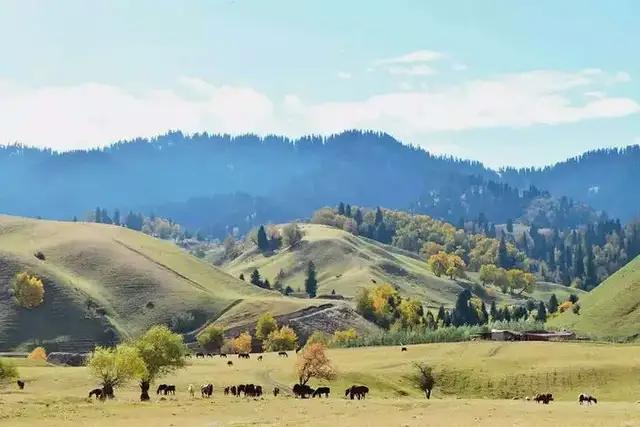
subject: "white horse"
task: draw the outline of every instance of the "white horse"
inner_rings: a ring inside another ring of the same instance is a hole
[[[193,385],[191,384],[189,384],[188,389],[189,395],[190,393],[191,398],[194,398],[195,394],[195,390]]]

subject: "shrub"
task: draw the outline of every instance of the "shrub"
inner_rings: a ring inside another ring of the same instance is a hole
[[[200,346],[205,349],[209,351],[215,351],[220,350],[224,342],[224,332],[222,328],[214,325],[208,325],[197,337],[197,341]]]
[[[34,360],[45,361],[47,360],[47,354],[44,348],[42,347],[36,347],[35,349],[30,352],[27,358],[30,360]]]
[[[18,375],[16,368],[11,364],[7,362],[0,358],[0,381],[10,380],[17,377]]]
[[[42,280],[35,276],[25,272],[17,273],[13,286],[13,295],[20,306],[31,309],[36,307],[43,303],[44,292],[44,288]]]
[[[297,223],[293,222],[293,223],[286,225],[283,229],[283,236],[284,244],[293,248],[299,244],[302,241],[304,234],[300,228]]]
[[[287,326],[282,326],[279,330],[275,330],[270,333],[265,343],[264,348],[269,351],[282,351],[293,350],[296,348],[298,339],[297,335],[293,329]]]
[[[320,343],[324,345],[325,347],[329,345],[331,341],[332,337],[328,334],[322,331],[317,330],[308,338],[304,346],[308,346],[315,343]]]
[[[357,331],[353,328],[345,330],[341,330],[335,331],[333,338],[333,343],[339,346],[347,346],[357,340],[358,336]]]
[[[247,332],[243,332],[237,337],[232,341],[233,348],[235,352],[240,353],[250,353],[252,349],[252,336]]]

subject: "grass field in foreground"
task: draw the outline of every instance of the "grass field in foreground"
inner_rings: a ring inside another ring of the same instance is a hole
[[[269,394],[257,401],[226,397],[221,394],[224,385],[250,382],[260,384],[269,391],[276,384],[284,390],[294,382],[295,353],[286,360],[268,352],[262,362],[232,358],[235,366],[228,368],[224,359],[191,360],[188,367],[161,380],[177,385],[177,396],[144,404],[137,401],[139,390],[134,382],[116,391],[116,400],[104,403],[88,401],[86,394],[96,385],[85,368],[68,368],[33,365],[24,361],[19,368],[21,377],[27,381],[27,387],[22,393],[13,386],[0,390],[0,424],[5,425],[102,426],[147,425],[202,426],[221,425],[368,425],[372,426],[405,425],[640,425],[640,405],[635,403],[640,397],[640,346],[584,343],[516,343],[468,342],[463,343],[410,346],[407,353],[396,347],[386,347],[330,350],[329,355],[338,370],[338,378],[328,384],[332,389],[331,397],[325,400],[301,401],[285,395],[275,398]],[[414,361],[425,361],[435,367],[437,386],[431,401],[426,401],[406,378]],[[205,382],[215,383],[216,391],[213,400],[190,399],[186,391],[188,384],[198,385]],[[346,401],[341,390],[354,383],[367,384],[372,391],[367,401]],[[553,392],[557,400],[550,407],[511,398],[529,396],[541,391]],[[596,407],[579,407],[576,396],[583,391],[595,394],[600,402]]]

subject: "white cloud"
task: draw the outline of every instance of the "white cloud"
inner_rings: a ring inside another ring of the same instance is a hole
[[[388,68],[387,71],[391,74],[397,75],[414,76],[425,76],[434,74],[435,72],[433,68],[427,65],[412,65],[414,66],[405,67],[393,66]]]
[[[380,59],[376,61],[376,65],[408,64],[429,62],[441,59],[445,56],[443,53],[435,51],[423,50],[420,50],[412,52],[400,56],[388,58]]]
[[[280,99],[272,98],[252,88],[218,85],[199,79],[181,78],[175,86],[143,93],[133,93],[117,86],[89,83],[74,86],[24,87],[0,80],[0,144],[18,141],[30,145],[47,146],[62,150],[103,145],[122,139],[155,136],[173,128],[188,132],[280,134],[295,136],[312,133],[328,134],[354,128],[372,129],[386,131],[408,142],[419,142],[436,133],[487,128],[521,127],[569,123],[598,118],[619,117],[640,112],[639,102],[628,97],[598,96],[584,96],[590,92],[599,92],[618,76],[599,70],[586,70],[576,72],[538,71],[498,76],[490,79],[474,80],[450,86],[417,88],[408,83],[393,91],[355,100],[346,101],[308,102],[298,95],[289,94]]]
[[[342,71],[337,73],[337,77],[340,79],[350,79],[352,78],[352,74],[348,72],[347,72]]]

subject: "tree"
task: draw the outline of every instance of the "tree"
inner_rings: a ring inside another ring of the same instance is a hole
[[[232,340],[232,346],[235,352],[240,353],[250,353],[252,349],[252,336],[247,332],[242,332],[239,336]]]
[[[116,208],[114,212],[113,223],[116,225],[120,225],[121,223],[120,211],[117,209]]]
[[[18,377],[18,373],[15,367],[4,359],[0,358],[0,382],[10,380]]]
[[[224,343],[224,332],[223,328],[212,324],[206,327],[197,337],[197,341],[200,346],[206,350],[211,351],[219,351]]]
[[[492,264],[486,264],[481,266],[479,273],[479,279],[484,285],[496,283],[495,282],[498,268]]]
[[[299,384],[306,385],[311,378],[331,380],[335,377],[335,370],[332,364],[326,354],[324,345],[320,343],[314,343],[305,347],[298,355],[298,359],[296,365],[296,373],[298,378]]]
[[[25,308],[31,309],[36,307],[43,303],[44,293],[44,288],[42,280],[37,277],[26,272],[21,272],[16,275],[12,288],[13,295],[18,305]]]
[[[440,277],[447,272],[448,264],[448,255],[444,252],[439,252],[439,253],[428,258],[428,266],[437,277]]]
[[[235,259],[239,255],[240,251],[237,244],[236,239],[232,235],[228,235],[223,241],[224,255],[225,258],[231,260]]]
[[[513,233],[514,230],[513,225],[513,220],[510,218],[507,220],[506,227],[507,232],[512,233]]]
[[[466,266],[462,258],[454,254],[448,255],[448,263],[446,273],[449,277],[452,280],[456,278],[460,278],[464,277],[464,270]]]
[[[541,322],[545,322],[547,317],[547,312],[544,304],[541,300],[538,305],[538,308],[536,316],[536,320]]]
[[[128,344],[121,344],[114,348],[107,348],[98,346],[88,360],[87,365],[89,372],[101,382],[103,389],[103,397],[114,398],[113,389],[124,384],[134,378],[144,378],[147,374],[147,368],[137,348]]]
[[[305,290],[308,295],[312,298],[316,297],[318,283],[317,282],[315,266],[313,262],[310,260],[307,266],[307,270],[305,282]]]
[[[374,225],[378,226],[379,225],[383,223],[384,217],[383,213],[380,207],[379,206],[376,210],[375,215]]]
[[[344,215],[345,213],[345,206],[343,202],[340,202],[338,206],[338,214],[340,215]]]
[[[134,343],[146,367],[146,374],[140,377],[141,401],[148,401],[150,398],[148,392],[151,383],[158,378],[185,366],[185,362],[186,348],[183,341],[182,335],[174,333],[167,327],[163,325],[158,325],[152,327]]]
[[[334,335],[332,340],[336,345],[341,346],[346,346],[352,343],[359,338],[356,329],[352,328],[344,330],[338,330],[334,332]]]
[[[47,360],[47,355],[46,350],[42,347],[36,347],[36,348],[32,350],[29,354],[27,358],[30,360],[45,361]]]
[[[406,298],[401,301],[399,306],[399,310],[401,322],[403,327],[410,329],[424,323],[424,310],[422,304],[419,300],[411,298]]]
[[[416,363],[414,364],[416,372],[412,377],[412,381],[418,388],[424,392],[427,399],[430,399],[431,393],[434,387],[435,383],[435,378],[433,374],[433,369],[425,364],[421,363]]]
[[[497,257],[496,262],[497,266],[504,268],[508,268],[512,267],[512,263],[509,255],[507,249],[506,242],[503,235],[499,242]]]
[[[352,215],[352,209],[350,204],[348,204],[345,206],[344,213],[345,216],[350,218]]]
[[[548,312],[552,314],[557,312],[559,303],[555,294],[552,294],[549,300],[548,307]]]
[[[259,271],[256,268],[252,273],[250,279],[250,283],[254,285],[255,286],[262,287],[263,285]]]
[[[102,221],[101,219],[102,213],[101,209],[98,207],[96,207],[94,215],[94,221],[97,223],[101,223]]]
[[[363,218],[362,211],[358,208],[357,208],[354,215],[353,214],[353,218],[356,223],[358,227],[362,224],[363,220]]]
[[[327,346],[328,346],[332,338],[330,335],[322,331],[318,330],[315,330],[307,340],[305,344],[305,346],[309,346],[314,343],[320,343],[326,347]]]
[[[269,243],[264,226],[262,225],[261,225],[258,230],[257,235],[257,245],[260,251],[265,251],[269,250]]]
[[[256,327],[256,338],[262,341],[265,341],[273,331],[277,330],[278,326],[277,322],[273,316],[270,312],[266,312],[259,318]]]
[[[301,229],[297,223],[295,222],[286,225],[283,229],[283,236],[284,244],[294,249],[302,240],[304,235]]]
[[[494,299],[491,303],[490,309],[489,313],[491,321],[494,322],[499,320],[499,314],[496,305],[495,301]]]
[[[297,347],[298,337],[294,330],[288,326],[282,326],[280,329],[272,331],[268,336],[264,344],[264,349],[268,351],[284,351],[293,350]]]

